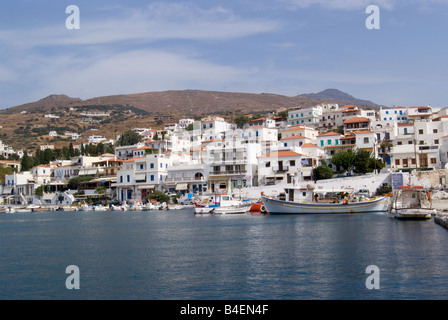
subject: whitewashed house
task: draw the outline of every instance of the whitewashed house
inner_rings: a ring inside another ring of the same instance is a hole
[[[282,150],[258,157],[258,185],[269,185],[282,183],[286,183],[288,184],[306,180],[312,180],[312,176],[313,168],[317,166],[317,158],[312,157],[292,151]]]
[[[123,161],[121,169],[117,172],[117,182],[112,184],[112,187],[116,187],[117,197],[119,201],[129,201],[144,200],[149,194],[155,190],[165,190],[165,182],[171,161],[163,155],[159,154],[150,154],[144,156]]]

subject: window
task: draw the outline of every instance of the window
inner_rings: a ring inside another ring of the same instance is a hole
[[[265,167],[268,167],[266,168],[270,167],[271,163],[270,162],[266,162]]]
[[[439,140],[437,138],[435,141],[434,139],[434,144],[438,145],[439,144]]]
[[[407,144],[412,145],[413,143],[413,141],[411,140],[407,142],[409,143]]]
[[[435,158],[431,158],[430,161],[431,164],[436,164],[437,163],[437,159]]]
[[[386,110],[385,114],[389,114],[388,110],[387,112]]]
[[[154,163],[151,163],[150,166],[151,169],[155,168],[154,167]]]
[[[127,182],[130,182],[130,175],[127,175]]]
[[[123,176],[120,176],[120,183],[123,183]]]
[[[369,143],[369,139],[370,138],[366,137],[364,139],[364,144],[368,144]]]
[[[400,159],[395,159],[395,165],[399,166],[400,164]]]
[[[140,170],[143,170],[144,169],[144,165],[142,164],[140,164]]]
[[[423,129],[419,129],[419,134],[423,134]]]
[[[438,133],[438,130],[437,129],[433,129],[433,133]]]
[[[331,143],[332,145],[331,140],[327,140],[327,145],[331,145]]]
[[[151,175],[151,181],[154,181],[155,177],[154,179],[154,175]]]
[[[320,142],[321,146],[324,146],[324,141],[322,139]]]
[[[296,165],[296,161],[294,160],[290,160],[290,166],[295,166]]]
[[[403,159],[403,167],[408,167],[408,159]]]
[[[398,145],[402,145],[402,141],[398,141],[397,144]]]
[[[411,158],[411,164],[414,165],[416,164],[416,159],[415,158]]]

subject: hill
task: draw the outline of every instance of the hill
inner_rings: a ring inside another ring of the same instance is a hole
[[[326,90],[317,93],[303,94],[298,97],[306,97],[310,99],[317,100],[322,100],[338,102],[344,102],[348,104],[358,105],[359,106],[380,107],[380,105],[368,100],[364,100],[356,98],[348,94],[337,89],[326,89]]]
[[[281,95],[265,93],[260,94],[246,93],[193,90],[181,90],[117,95],[100,97],[84,100],[63,95],[51,95],[38,101],[0,110],[0,140],[16,149],[24,148],[30,150],[34,150],[44,144],[54,144],[56,148],[68,145],[71,142],[78,145],[91,135],[102,135],[110,139],[123,132],[132,128],[141,127],[160,129],[166,124],[175,122],[184,117],[199,119],[204,116],[211,115],[219,115],[230,121],[237,115],[259,112],[270,112],[285,108],[310,107],[323,102],[334,102],[330,99],[348,99],[336,101],[342,105],[355,102],[346,94],[336,95],[329,90],[327,97],[322,94],[311,96],[302,95],[291,97]],[[71,141],[70,136],[63,134],[68,131],[81,134],[83,138],[77,141]],[[52,137],[47,134],[51,131],[57,131],[58,137]],[[165,120],[159,120],[154,117],[163,115],[168,116]],[[53,116],[44,117],[49,114]]]

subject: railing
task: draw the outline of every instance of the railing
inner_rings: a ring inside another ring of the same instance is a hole
[[[180,177],[178,178],[166,178],[165,182],[180,182],[197,181],[205,181],[203,177]]]
[[[274,172],[279,173],[288,172],[289,170],[289,166],[285,166],[281,167],[274,167],[273,170]]]

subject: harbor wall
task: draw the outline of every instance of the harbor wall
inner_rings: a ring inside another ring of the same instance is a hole
[[[315,183],[312,181],[308,182],[304,181],[297,183],[294,187],[307,187],[308,184],[314,185],[315,189],[352,188],[356,191],[360,189],[368,189],[372,195],[384,184],[393,185],[392,177],[392,173],[381,173],[379,174],[368,174],[360,176],[351,176],[324,180],[320,180]],[[402,175],[402,185],[418,185],[430,189],[433,199],[448,199],[448,189],[447,185],[448,179],[448,169],[441,169],[430,171],[413,171],[411,174],[407,172],[395,172]],[[259,198],[262,192],[268,196],[275,196],[284,191],[284,187],[293,187],[292,184],[279,184],[272,186],[264,186],[239,189],[233,190],[236,195],[240,194],[244,197],[248,197],[252,199]]]

